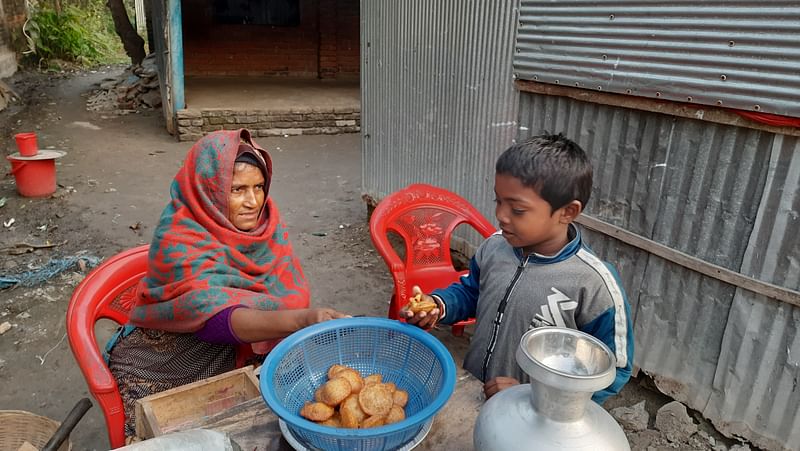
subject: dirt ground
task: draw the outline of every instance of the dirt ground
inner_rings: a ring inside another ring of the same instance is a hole
[[[0,177],[0,199],[7,198],[0,210],[0,278],[36,268],[53,259],[79,255],[106,258],[122,250],[147,242],[167,200],[169,184],[190,145],[177,142],[165,130],[160,109],[124,115],[86,111],[87,95],[105,78],[118,76],[124,68],[112,67],[50,76],[21,72],[7,81],[23,98],[0,113],[0,127],[6,155],[15,151],[13,133],[36,130],[40,147],[65,150],[68,154],[57,162],[59,191],[48,199],[28,199],[17,196],[13,176]],[[361,199],[360,139],[358,134],[257,139],[273,156],[275,173],[271,193],[291,230],[292,240],[311,285],[313,304],[369,316],[385,316],[392,283],[385,266],[372,247],[367,230],[367,210]],[[20,409],[61,420],[80,398],[89,396],[83,378],[74,361],[65,336],[64,318],[70,295],[85,273],[77,266],[39,285],[0,290],[0,324],[8,322],[12,327],[0,336],[0,409]],[[708,422],[692,411],[688,418],[700,431],[687,437],[677,437],[656,421],[657,411],[671,400],[654,390],[647,376],[632,379],[620,395],[609,400],[605,408],[630,407],[645,400],[644,430],[625,429],[634,450],[661,449],[747,449],[719,435]],[[105,426],[99,407],[92,408],[70,437],[76,450],[108,449]],[[435,332],[461,364],[469,337],[455,338],[445,329]],[[97,329],[102,341],[110,335],[114,325],[102,323]],[[53,246],[39,249],[15,245],[22,243]],[[8,163],[2,163],[2,174],[8,172]]]

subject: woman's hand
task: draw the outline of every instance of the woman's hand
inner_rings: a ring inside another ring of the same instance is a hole
[[[487,400],[500,391],[511,387],[520,383],[517,379],[508,377],[497,377],[487,381],[484,385],[484,393]]]
[[[440,311],[438,307],[426,312],[426,311],[413,312],[410,308],[411,306],[409,302],[399,313],[400,317],[405,319],[410,324],[412,324],[424,329],[429,329],[435,326],[439,319]],[[412,295],[415,297],[419,296],[419,302],[439,304],[434,298],[428,295],[424,294],[418,286],[414,286],[412,289]]]
[[[231,313],[230,325],[239,340],[250,343],[273,339],[286,337],[298,330],[323,321],[350,316],[329,308],[320,308],[267,311],[248,308],[237,308]]]
[[[305,318],[303,327],[307,327],[317,323],[333,319],[350,317],[351,316],[329,308],[312,308],[305,310]]]

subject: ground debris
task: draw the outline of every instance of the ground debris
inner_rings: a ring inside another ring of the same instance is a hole
[[[649,415],[645,408],[645,401],[642,401],[631,407],[619,407],[611,410],[610,413],[620,424],[625,430],[636,431],[642,431],[647,429],[649,421]]]
[[[7,246],[3,248],[0,248],[0,251],[4,252],[11,255],[19,255],[27,253],[32,252],[37,249],[51,248],[61,246],[67,243],[66,239],[65,241],[58,243],[51,243],[49,242],[42,244],[16,243],[10,246]]]
[[[685,441],[698,430],[697,426],[689,415],[685,406],[677,400],[666,404],[660,408],[656,414],[655,426],[660,431],[665,434],[668,440],[672,442],[678,442]]]
[[[155,57],[152,53],[139,65],[131,66],[116,78],[106,79],[100,83],[97,89],[90,94],[87,100],[87,110],[109,112],[120,115],[127,114],[145,109],[161,108],[161,96],[157,71],[155,61]]]
[[[100,263],[100,258],[82,254],[77,255],[51,259],[45,264],[39,267],[32,268],[20,274],[0,275],[0,289],[10,288],[18,285],[31,287],[44,282],[74,266],[78,266],[82,268],[93,267]],[[84,260],[84,265],[79,264],[81,260]]]

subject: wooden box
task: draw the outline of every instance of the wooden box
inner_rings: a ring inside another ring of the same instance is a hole
[[[260,398],[259,384],[252,366],[249,366],[149,396],[138,400],[136,404],[136,436],[145,439],[159,436],[172,432],[199,427],[207,417],[215,415],[254,398]]]

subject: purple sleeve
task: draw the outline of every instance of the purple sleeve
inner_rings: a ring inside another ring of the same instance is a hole
[[[244,343],[235,334],[231,325],[231,316],[234,310],[245,306],[237,305],[228,308],[216,314],[205,322],[203,328],[195,332],[195,336],[199,339],[206,342],[216,344],[240,344]]]

